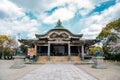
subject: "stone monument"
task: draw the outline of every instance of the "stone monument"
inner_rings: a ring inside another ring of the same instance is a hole
[[[23,53],[20,47],[18,48],[16,54],[17,52],[16,56],[13,56],[14,60],[14,64],[10,67],[12,68],[21,68],[26,66],[24,64],[25,56],[23,56]]]
[[[95,54],[94,57],[92,57],[94,63],[93,63],[92,67],[94,68],[101,69],[105,69],[106,68],[106,64],[105,64],[103,59],[105,58],[103,57],[102,57],[100,53],[100,49],[98,49]]]

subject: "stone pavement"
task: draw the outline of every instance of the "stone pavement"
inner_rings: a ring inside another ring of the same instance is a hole
[[[84,71],[71,64],[46,64],[44,65],[41,67],[35,70],[34,70],[31,72],[27,74],[20,79],[17,80],[98,80]]]

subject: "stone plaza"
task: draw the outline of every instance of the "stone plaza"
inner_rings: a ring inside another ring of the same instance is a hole
[[[25,64],[26,67],[20,68],[21,69],[16,69],[10,68],[12,64],[13,66],[14,61],[12,60],[0,60],[0,80],[120,80],[120,74],[119,76],[120,72],[120,65],[119,61],[118,63],[108,61],[108,63],[106,63],[108,67],[107,69],[97,69],[90,67],[93,65],[91,64],[83,64],[85,65],[79,64],[70,64],[72,63],[67,64],[63,63],[41,64]]]
[[[97,80],[97,79],[87,73],[71,64],[46,64],[42,66],[42,67],[35,70],[34,70],[26,75],[20,79],[17,80]]]

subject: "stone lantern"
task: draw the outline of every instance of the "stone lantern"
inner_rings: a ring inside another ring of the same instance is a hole
[[[92,67],[94,68],[101,69],[105,69],[106,68],[106,64],[104,62],[104,58],[105,57],[101,56],[99,48],[95,53],[94,57],[92,57],[94,63],[93,63]]]

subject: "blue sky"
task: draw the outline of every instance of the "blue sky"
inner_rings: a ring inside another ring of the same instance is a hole
[[[96,37],[105,26],[107,24],[112,21],[116,20],[116,19],[120,18],[120,0],[23,0],[0,0],[0,34],[12,35],[15,36],[18,34],[20,34],[22,38],[35,38],[35,34],[37,33],[41,34],[45,33],[49,30],[55,27],[56,23],[58,20],[59,19],[61,20],[64,27],[72,32],[72,33],[77,34],[83,34],[83,38],[88,39],[95,39]]]

